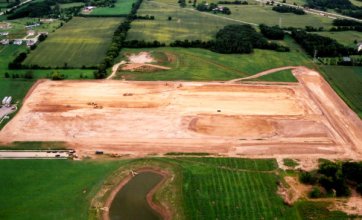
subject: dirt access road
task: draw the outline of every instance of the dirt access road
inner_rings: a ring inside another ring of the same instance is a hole
[[[268,84],[261,83],[195,82],[139,82],[106,80],[102,81],[40,81],[28,96],[22,108],[12,121],[6,125],[0,133],[0,140],[5,143],[16,141],[65,141],[80,154],[93,154],[95,150],[103,150],[107,153],[129,154],[135,156],[143,156],[148,154],[172,152],[209,152],[227,156],[268,157],[341,158],[360,158],[362,150],[362,122],[335,93],[324,79],[316,72],[300,66],[292,71],[300,83]]]

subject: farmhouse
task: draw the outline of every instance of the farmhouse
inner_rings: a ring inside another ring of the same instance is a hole
[[[362,51],[362,42],[358,44],[357,43],[357,48],[358,52],[361,51]]]
[[[51,23],[55,20],[53,19],[40,19],[40,22],[43,23]]]
[[[34,30],[28,30],[27,33],[30,37],[31,36],[35,35],[36,31]]]
[[[13,44],[16,45],[22,45],[23,41],[21,39],[17,39],[15,40],[14,40]]]
[[[93,6],[86,6],[83,10],[83,12],[88,13],[89,13],[94,9],[97,7]]]
[[[33,39],[32,40],[28,40],[26,41],[26,45],[29,47],[35,45],[37,41]]]
[[[0,22],[0,29],[7,29],[11,28],[11,24],[9,23],[4,22]]]
[[[0,41],[1,44],[4,45],[8,45],[9,43],[9,39],[4,39]]]
[[[30,29],[35,27],[40,26],[40,23],[33,23],[35,24],[25,26],[25,28]]]

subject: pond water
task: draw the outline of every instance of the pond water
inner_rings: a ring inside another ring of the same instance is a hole
[[[163,176],[157,173],[153,172],[141,172],[130,180],[117,194],[112,202],[109,212],[109,216],[111,220],[158,220],[163,218],[157,212],[150,207],[146,199],[147,194],[163,179]]]

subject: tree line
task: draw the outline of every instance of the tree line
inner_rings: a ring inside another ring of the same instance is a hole
[[[358,18],[362,18],[362,7],[359,7],[352,4],[350,0],[327,0],[329,1],[323,0],[307,0],[307,2],[306,6],[312,8],[325,11],[328,9],[332,9],[336,10],[336,12],[344,15],[353,17]]]
[[[304,15],[305,13],[303,9],[293,7],[284,5],[277,5],[272,8],[272,10],[273,10],[280,13],[293,13],[297,15]]]
[[[98,66],[96,71],[94,71],[94,78],[98,79],[105,78],[107,74],[107,68],[111,67],[113,64],[114,60],[119,54],[119,53],[124,46],[128,31],[130,29],[132,21],[137,18],[137,12],[142,2],[142,0],[136,0],[138,1],[133,4],[131,11],[127,17],[125,21],[120,24],[115,31],[113,36],[112,41],[106,53],[106,57],[104,59]]]
[[[354,54],[358,54],[357,50],[353,48],[346,47],[335,40],[328,37],[326,37],[314,34],[308,33],[305,31],[296,29],[292,31],[292,36],[298,44],[300,44],[309,55],[314,56],[315,51],[317,51],[319,57],[332,57],[350,55]]]

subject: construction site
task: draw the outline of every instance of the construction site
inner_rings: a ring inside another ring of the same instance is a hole
[[[98,149],[108,153],[114,153],[139,157],[151,154],[163,154],[169,152],[206,152],[222,156],[267,157],[287,156],[291,157],[334,158],[357,158],[362,152],[362,122],[358,117],[338,96],[319,73],[303,67],[296,67],[292,71],[298,82],[294,83],[249,82],[241,79],[223,82],[143,82],[110,80],[96,81],[52,81],[48,80],[38,81],[29,92],[20,111],[0,132],[0,140],[5,143],[17,141],[64,141],[81,155],[93,153]]]

